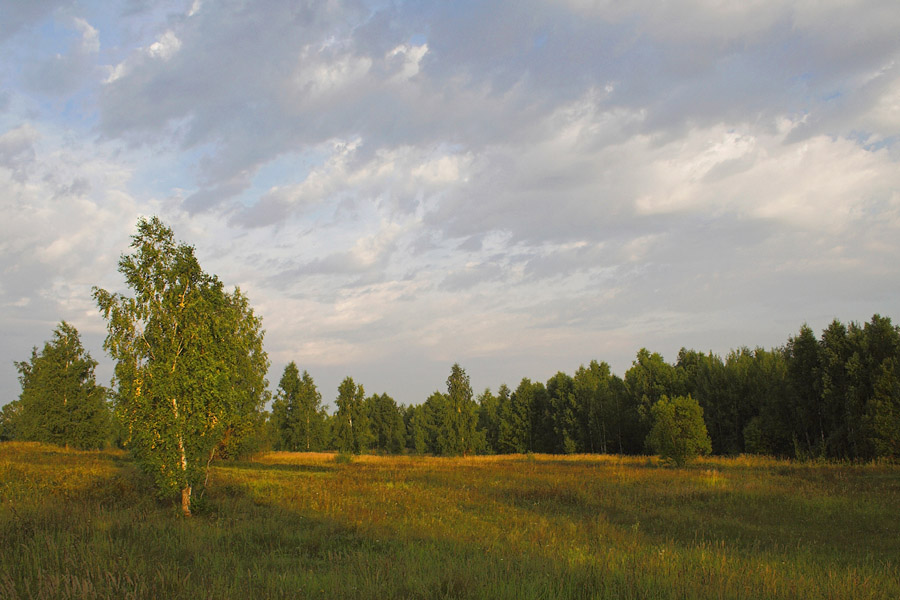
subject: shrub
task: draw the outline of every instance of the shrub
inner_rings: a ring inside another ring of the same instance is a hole
[[[696,401],[689,395],[670,398],[664,395],[651,408],[653,423],[652,428],[646,439],[647,444],[666,463],[682,466],[697,456],[711,453],[711,443],[703,417],[703,410]]]

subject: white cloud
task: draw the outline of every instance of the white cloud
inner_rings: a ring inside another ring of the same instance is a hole
[[[188,13],[188,17],[192,17],[196,15],[200,11],[202,7],[202,0],[194,0]]]
[[[86,20],[76,17],[73,20],[74,27],[82,34],[81,45],[82,51],[88,53],[97,53],[100,49],[100,44],[99,31],[91,26]]]
[[[178,52],[181,47],[181,42],[174,32],[170,30],[164,33],[159,40],[150,45],[147,49],[148,55],[154,58],[158,58],[165,61],[169,60]]]
[[[407,44],[402,44],[397,46],[387,53],[387,59],[389,62],[393,60],[398,60],[400,64],[400,69],[392,79],[396,81],[402,81],[410,79],[419,73],[420,69],[420,64],[423,58],[428,51],[428,45],[424,44],[416,46]]]

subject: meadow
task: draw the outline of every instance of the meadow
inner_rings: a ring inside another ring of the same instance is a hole
[[[265,453],[243,462],[213,464],[208,487],[192,518],[182,518],[175,501],[155,499],[150,484],[123,452],[82,452],[31,443],[0,443],[0,598],[378,598],[900,598],[900,466],[802,463],[754,457],[702,459],[682,469],[667,468],[646,457],[525,455],[457,458],[360,456],[348,461],[331,454]]]

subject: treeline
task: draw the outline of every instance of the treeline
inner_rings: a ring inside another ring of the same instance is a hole
[[[648,437],[653,421],[650,408],[664,397],[693,397],[701,407],[714,455],[749,453],[796,458],[860,459],[900,458],[900,330],[889,318],[875,315],[865,324],[833,322],[817,337],[806,324],[781,347],[769,350],[741,348],[723,356],[682,349],[672,365],[660,355],[641,348],[624,378],[612,373],[607,363],[594,361],[570,374],[559,372],[544,383],[523,378],[514,390],[504,385],[474,394],[465,370],[455,363],[442,391],[436,391],[419,405],[403,406],[387,394],[368,394],[349,376],[338,387],[334,413],[328,413],[312,376],[292,362],[284,369],[269,412],[250,407],[238,427],[231,427],[216,452],[227,458],[267,448],[294,451],[337,451],[361,453],[453,455],[519,453],[602,453],[639,454],[649,452]],[[0,413],[0,439],[36,440],[81,448],[127,443],[128,436],[106,402],[111,393],[94,381],[95,361],[84,351],[76,329],[63,321],[40,353],[35,347],[30,360],[17,363],[23,390],[19,400],[7,404]]]
[[[292,363],[285,369],[268,421],[268,439],[275,449],[450,455],[508,453],[604,453],[639,454],[648,452],[647,438],[653,424],[651,407],[664,397],[693,397],[701,406],[714,455],[750,453],[796,458],[869,459],[900,456],[900,330],[887,318],[876,315],[866,324],[831,322],[818,339],[806,324],[782,347],[769,350],[741,348],[724,356],[682,349],[672,365],[660,355],[641,348],[623,379],[612,373],[607,363],[594,361],[569,375],[560,371],[545,383],[522,379],[514,391],[502,384],[494,394],[489,388],[475,397],[463,368],[454,364],[444,392],[436,391],[422,404],[402,407],[386,394],[366,396],[362,387],[348,377],[340,386],[334,415],[327,413],[311,376]]]

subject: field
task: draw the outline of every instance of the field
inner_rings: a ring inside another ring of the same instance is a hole
[[[209,488],[192,519],[181,518],[174,502],[155,499],[146,480],[121,452],[79,452],[34,444],[0,443],[0,598],[398,598],[900,598],[900,466],[803,464],[759,458],[707,459],[684,469],[662,468],[652,459],[603,456],[524,456],[459,458],[357,457],[348,463],[328,454],[267,453],[242,463],[219,463],[211,471]]]

